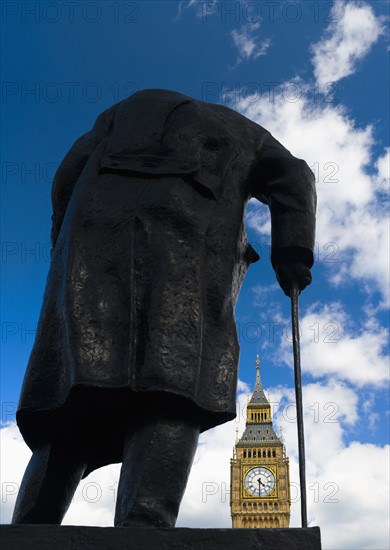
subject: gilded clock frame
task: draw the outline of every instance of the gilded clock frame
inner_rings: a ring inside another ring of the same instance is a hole
[[[260,500],[273,499],[278,499],[278,469],[276,463],[269,464],[259,463],[254,463],[252,464],[246,464],[241,466],[241,477],[242,481],[241,485],[242,493],[242,498],[251,500],[256,499]],[[245,478],[248,472],[256,467],[260,468],[264,468],[270,470],[274,476],[275,482],[272,492],[265,496],[261,496],[251,495],[247,490],[245,484]]]

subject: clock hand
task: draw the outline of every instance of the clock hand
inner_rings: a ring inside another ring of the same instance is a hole
[[[259,496],[261,496],[261,484],[264,488],[265,486],[262,482],[260,476],[258,479],[259,487]]]

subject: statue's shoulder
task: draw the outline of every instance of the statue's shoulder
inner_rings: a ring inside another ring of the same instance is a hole
[[[185,106],[187,115],[192,125],[196,125],[196,121],[200,122],[203,131],[211,131],[225,133],[238,141],[242,140],[248,143],[255,143],[263,140],[265,135],[270,133],[257,123],[251,120],[235,109],[221,104],[211,103],[189,96],[177,91],[162,89],[144,89],[136,92],[103,113],[101,123],[106,124],[117,111],[119,118],[124,121],[132,119],[133,123],[143,121],[145,125],[155,124],[165,120],[176,108]]]
[[[269,132],[258,123],[250,119],[246,116],[239,112],[238,107],[229,107],[225,105],[200,101],[199,102],[205,110],[211,112],[223,121],[240,129],[257,134],[258,135],[263,133],[268,134]]]

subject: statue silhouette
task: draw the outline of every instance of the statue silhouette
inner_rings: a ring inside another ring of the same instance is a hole
[[[313,260],[316,197],[313,174],[305,162],[291,155],[268,131],[229,108],[200,101],[169,90],[147,90],[138,92],[101,114],[92,130],[77,140],[59,167],[53,183],[52,255],[37,335],[24,380],[17,417],[21,433],[33,453],[22,482],[13,517],[13,523],[61,523],[80,480],[96,468],[115,462],[123,462],[119,485],[115,521],[116,526],[174,527],[200,433],[234,418],[239,347],[234,317],[235,305],[247,268],[260,257],[248,241],[244,225],[245,206],[252,196],[269,206],[272,223],[272,246],[271,261],[281,286],[287,295],[294,280],[302,290],[310,283]]]

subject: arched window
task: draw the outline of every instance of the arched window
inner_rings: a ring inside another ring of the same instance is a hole
[[[263,450],[263,458],[267,457],[266,456],[266,452],[267,451]]]
[[[276,457],[276,452],[274,449],[272,452],[272,457]]]
[[[255,449],[253,452],[253,457],[255,458],[257,456],[256,451]]]
[[[271,456],[271,454],[270,450],[268,450],[267,455],[270,459]]]
[[[244,450],[243,453],[243,458],[246,458],[247,454],[246,450]]]
[[[251,458],[251,452],[249,449],[248,454],[248,458]]]

